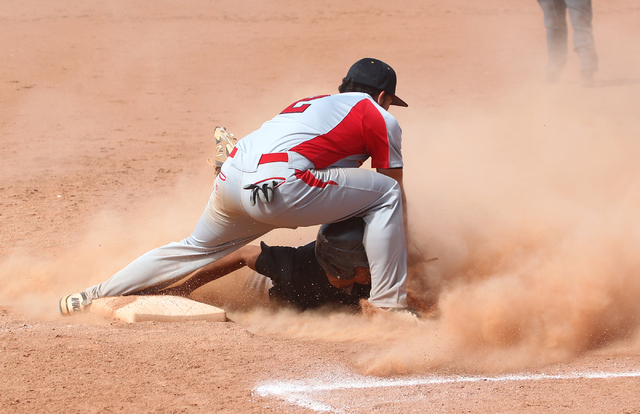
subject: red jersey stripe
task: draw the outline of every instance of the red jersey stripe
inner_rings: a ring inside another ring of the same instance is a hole
[[[371,156],[373,168],[389,168],[389,145],[385,120],[380,112],[373,102],[368,99],[363,99],[354,106],[340,123],[330,131],[295,146],[289,150],[301,154],[312,162],[317,170],[326,168],[339,161],[350,156],[367,154]]]
[[[328,185],[339,185],[335,181],[331,180],[327,182],[321,181],[316,177],[308,170],[304,171],[296,170],[295,173],[296,178],[301,179],[303,182],[312,187],[324,188]]]

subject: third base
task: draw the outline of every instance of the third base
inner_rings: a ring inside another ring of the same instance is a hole
[[[147,321],[172,322],[195,321],[226,322],[226,312],[222,309],[186,298],[174,296],[122,296],[120,297],[110,297],[94,299],[89,308],[92,313],[96,313],[106,317],[114,317],[129,323]]]

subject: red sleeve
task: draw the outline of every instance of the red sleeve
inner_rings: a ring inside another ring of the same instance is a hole
[[[367,104],[363,111],[362,122],[363,134],[366,152],[370,155],[372,168],[390,168],[389,157],[389,142],[386,123],[380,111],[375,104],[368,100],[364,100]]]
[[[372,168],[389,168],[389,142],[385,120],[376,105],[370,99],[363,99],[354,106],[345,117],[330,132],[318,136],[294,147],[290,150],[301,154],[311,160],[318,169],[326,168],[340,160],[353,155],[369,155],[372,159]]]

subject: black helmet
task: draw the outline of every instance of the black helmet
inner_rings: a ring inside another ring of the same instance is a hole
[[[355,269],[356,266],[369,268],[369,264],[363,243],[365,224],[364,220],[360,217],[354,217],[340,222],[322,225],[318,233],[315,249],[316,258],[321,267],[331,276],[343,280],[348,280],[354,278],[356,274]]]

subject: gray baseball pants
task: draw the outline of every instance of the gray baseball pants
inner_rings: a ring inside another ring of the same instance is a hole
[[[595,47],[592,26],[592,0],[538,0],[544,14],[544,22],[546,29],[547,44],[549,57],[547,67],[548,72],[560,73],[566,64],[568,49],[568,28],[566,16],[567,8],[574,33],[573,37],[575,49],[579,56],[583,72],[594,72],[598,70],[598,58]]]
[[[179,242],[174,242],[145,253],[106,281],[85,290],[91,298],[131,294],[152,287],[163,288],[180,280],[200,268],[234,251],[276,228],[293,228],[340,221],[353,216],[362,216],[366,224],[363,243],[369,259],[372,282],[370,302],[377,307],[406,308],[406,247],[400,185],[393,179],[370,170],[359,168],[331,168],[320,170],[309,169],[308,160],[294,153],[288,153],[288,161],[261,163],[261,155],[238,153],[227,161],[216,179],[209,202],[191,236]],[[253,207],[250,202],[250,191],[242,189],[245,185],[274,179],[280,181],[271,204],[264,204],[259,201]]]

